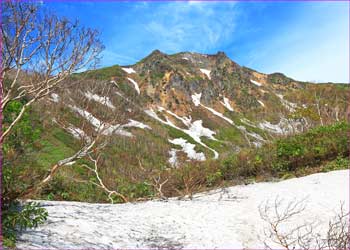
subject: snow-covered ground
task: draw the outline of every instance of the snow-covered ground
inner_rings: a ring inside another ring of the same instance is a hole
[[[20,235],[20,239],[17,245],[19,249],[81,249],[92,248],[96,249],[137,248],[166,248],[175,249],[186,248],[190,249],[207,248],[231,249],[244,248],[264,248],[258,236],[263,237],[262,232],[266,225],[259,215],[259,206],[268,200],[273,200],[277,197],[283,198],[285,202],[306,199],[307,205],[306,210],[297,216],[293,217],[288,225],[294,228],[306,221],[318,221],[317,229],[323,232],[327,229],[328,220],[332,218],[339,209],[341,201],[345,202],[345,210],[349,209],[349,170],[328,172],[271,183],[264,183],[236,186],[195,195],[192,200],[181,200],[174,198],[167,201],[153,201],[112,205],[108,204],[92,204],[75,202],[45,201],[40,202],[48,211],[49,217],[45,224],[34,230],[29,230]],[[272,245],[275,249],[279,247]]]

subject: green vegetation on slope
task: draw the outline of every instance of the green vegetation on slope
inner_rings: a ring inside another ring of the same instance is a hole
[[[332,161],[338,157],[344,158],[349,156],[350,148],[349,144],[350,128],[350,123],[341,122],[333,125],[323,126],[314,128],[305,133],[275,140],[273,143],[269,143],[258,149],[252,150],[244,150],[237,154],[223,161],[223,166],[224,178],[228,180],[238,178],[245,177],[270,176],[281,177],[287,173],[293,173],[298,175],[302,175],[311,171],[328,161]]]

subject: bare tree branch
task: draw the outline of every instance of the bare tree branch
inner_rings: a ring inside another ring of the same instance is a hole
[[[19,100],[23,100],[24,104],[17,116],[11,123],[4,128],[4,131],[0,137],[0,143],[7,137],[15,125],[22,117],[24,113],[31,105],[54,91],[63,81],[73,73],[86,68],[93,67],[98,61],[98,57],[103,47],[99,40],[97,31],[81,27],[78,22],[72,22],[64,18],[60,18],[39,8],[39,5],[35,2],[11,1],[2,1],[1,5],[3,12],[1,30],[3,41],[1,76],[1,110],[4,110],[10,101]]]

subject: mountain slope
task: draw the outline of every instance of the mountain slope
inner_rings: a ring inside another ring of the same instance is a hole
[[[120,193],[127,193],[130,199],[155,196],[154,182],[168,179],[167,185],[175,186],[167,195],[180,195],[184,192],[191,193],[194,186],[203,185],[196,183],[188,184],[193,180],[191,175],[201,175],[215,180],[223,174],[218,170],[221,161],[237,153],[255,149],[277,138],[304,132],[315,126],[331,124],[338,121],[349,120],[350,110],[346,103],[350,96],[350,87],[345,84],[316,84],[297,81],[278,73],[267,75],[239,65],[231,60],[222,52],[212,55],[206,55],[186,52],[170,55],[155,51],[135,65],[109,67],[75,74],[50,96],[42,100],[30,110],[31,126],[38,127],[41,132],[38,140],[28,146],[25,152],[11,159],[10,164],[21,166],[26,170],[25,175],[33,182],[40,176],[45,176],[52,165],[62,158],[69,157],[80,148],[83,143],[91,139],[104,127],[103,136],[109,139],[103,150],[100,173],[108,187],[116,187]],[[37,197],[73,200],[94,201],[107,201],[102,191],[92,183],[98,179],[83,166],[90,163],[79,161],[68,167],[61,170],[53,180]]]
[[[203,160],[207,158],[216,158],[229,150],[237,151],[245,147],[260,146],[272,137],[279,135],[285,135],[304,131],[320,123],[326,124],[335,121],[346,119],[349,113],[346,101],[350,94],[348,86],[342,85],[320,84],[313,84],[296,81],[278,73],[268,75],[240,66],[231,60],[222,52],[212,55],[205,55],[193,53],[180,53],[173,55],[167,55],[157,50],[135,65],[124,67],[115,66],[108,68],[87,72],[79,76],[87,79],[82,85],[80,94],[68,97],[78,103],[86,97],[95,103],[90,105],[99,106],[104,115],[111,114],[114,108],[120,109],[120,102],[124,101],[124,109],[130,114],[118,114],[128,118],[157,123],[168,130],[172,144],[185,148],[189,147],[189,143],[195,144],[205,155],[187,149],[188,158]],[[173,141],[171,134],[175,129],[186,141]],[[104,103],[103,98],[108,98],[116,104]],[[99,80],[100,87],[97,87],[94,78]],[[106,94],[105,88],[109,89]],[[90,87],[87,81],[91,82]]]

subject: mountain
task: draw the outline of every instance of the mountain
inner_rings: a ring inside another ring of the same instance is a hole
[[[50,96],[40,101],[31,111],[32,125],[40,127],[40,140],[33,145],[37,151],[30,153],[31,160],[17,160],[17,164],[26,162],[27,169],[37,169],[28,175],[43,175],[51,164],[71,155],[81,147],[82,140],[91,140],[101,128],[105,128],[102,135],[108,137],[108,143],[103,150],[103,166],[100,175],[107,176],[106,185],[113,186],[117,184],[119,192],[127,192],[134,197],[143,197],[152,192],[146,176],[150,174],[159,173],[159,180],[163,175],[163,169],[174,169],[203,162],[209,168],[235,153],[250,149],[260,148],[267,143],[281,137],[304,132],[316,126],[329,124],[350,119],[350,109],[346,102],[350,97],[349,85],[328,83],[319,84],[297,81],[280,73],[266,74],[241,66],[233,61],[223,52],[212,55],[184,52],[171,55],[155,50],[150,55],[133,65],[108,67],[75,74]],[[85,174],[83,164],[78,162],[72,167],[62,171],[53,183],[42,192],[46,195],[69,194],[68,199],[90,201],[103,200],[102,193],[96,193],[96,187],[90,183],[84,190],[84,195],[73,193],[78,182],[72,185],[66,177],[76,180],[94,178],[89,174]],[[90,190],[95,196],[89,195]]]
[[[104,119],[97,113],[111,114],[121,106],[119,102],[126,100],[123,115],[124,119],[132,119],[139,122],[141,129],[146,129],[144,133],[156,133],[163,129],[169,138],[168,150],[181,155],[181,151],[174,150],[175,145],[182,147],[187,154],[187,158],[201,160],[209,158],[215,158],[229,151],[237,151],[245,147],[258,147],[274,136],[290,134],[303,131],[320,123],[329,123],[333,121],[345,119],[350,113],[345,101],[349,96],[349,88],[345,85],[323,84],[314,84],[296,81],[280,73],[267,75],[239,65],[228,58],[224,52],[219,52],[214,55],[206,55],[186,52],[173,55],[168,55],[157,50],[136,64],[123,67],[118,66],[82,73],[88,79],[80,88],[79,94],[72,93],[67,97],[65,93],[56,93],[71,100],[75,106],[81,108],[80,100],[86,98],[93,100],[91,113],[98,119]],[[101,87],[96,86],[93,78],[100,80]],[[111,84],[108,93],[101,94],[107,86]],[[194,151],[185,148],[191,148],[191,144],[196,146]],[[102,112],[93,112],[98,107]],[[93,87],[86,83],[92,81]],[[77,109],[76,115],[81,118]]]

